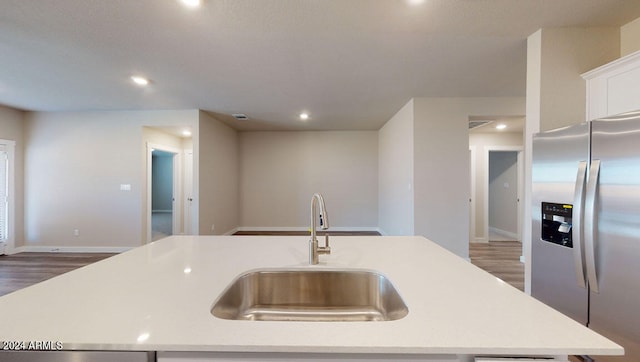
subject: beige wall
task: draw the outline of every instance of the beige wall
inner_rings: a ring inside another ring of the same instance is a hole
[[[413,193],[414,147],[413,143],[414,111],[414,103],[412,99],[394,115],[378,132],[378,224],[381,232],[387,235],[414,235],[414,197]]]
[[[639,18],[621,27],[620,31],[621,41],[621,48],[620,50],[621,56],[625,56],[640,50],[640,18]]]
[[[475,215],[475,230],[471,230],[470,236],[472,241],[486,241],[488,233],[485,223],[487,216],[484,212],[488,209],[484,197],[485,191],[488,187],[487,182],[488,177],[487,168],[486,150],[507,147],[523,147],[523,133],[471,133],[469,136],[469,147],[474,149],[472,162],[474,163],[475,175],[475,183],[471,186],[475,192],[475,209],[473,214]]]
[[[198,178],[199,192],[197,198],[199,226],[199,234],[203,235],[224,234],[230,232],[239,226],[239,138],[237,132],[205,112],[200,111],[199,118],[198,167]]]
[[[468,121],[470,116],[485,116],[489,115],[520,116],[525,112],[525,99],[521,97],[505,97],[501,98],[414,98],[414,198],[415,234],[424,236],[436,242],[462,257],[468,258],[469,226],[469,194],[470,186]]]
[[[548,130],[586,121],[586,84],[581,74],[618,58],[620,53],[620,33],[618,28],[551,28],[542,30],[541,36],[540,111],[540,130]]]
[[[15,200],[14,207],[14,215],[15,219],[13,239],[16,247],[22,245],[24,238],[24,178],[24,133],[25,113],[18,110],[0,105],[0,139],[15,141],[15,155],[14,164],[15,168],[14,183]]]
[[[62,113],[32,113],[27,116],[25,139],[25,242],[26,246],[47,248],[64,247],[128,247],[141,245],[145,239],[146,217],[143,205],[146,205],[146,161],[142,131],[144,126],[186,125],[196,129],[197,111],[184,111],[92,112]],[[120,184],[131,184],[131,191],[120,191]],[[79,229],[79,236],[73,236],[73,229]]]
[[[310,203],[313,193],[322,193],[325,199],[331,228],[363,228],[374,229],[378,226],[377,213],[378,172],[377,168],[378,140],[376,131],[328,131],[324,132],[240,132],[240,202],[241,226],[263,228],[308,228],[310,223]]]

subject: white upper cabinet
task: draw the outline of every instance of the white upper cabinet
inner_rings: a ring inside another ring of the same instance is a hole
[[[587,120],[590,120],[635,110],[640,110],[640,51],[638,51],[585,73],[581,75],[587,81],[587,108],[586,112]]]

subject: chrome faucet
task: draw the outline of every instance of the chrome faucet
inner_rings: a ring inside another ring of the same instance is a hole
[[[318,254],[330,254],[329,240],[329,236],[325,234],[325,246],[320,248],[316,235],[316,218],[319,217],[321,230],[325,230],[329,228],[329,223],[323,196],[317,193],[313,195],[311,202],[311,238],[309,242],[309,264],[314,265],[318,264]],[[316,214],[316,209],[319,209],[319,215]]]

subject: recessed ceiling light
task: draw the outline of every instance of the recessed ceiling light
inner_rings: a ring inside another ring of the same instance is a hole
[[[417,5],[421,4],[425,2],[425,0],[407,0],[407,2],[411,5]]]
[[[506,127],[506,124],[498,124],[497,126],[496,124],[496,129],[501,130],[506,129],[507,125]]]
[[[305,112],[304,112],[300,114],[299,117],[302,120],[308,120],[309,118],[309,114]]]
[[[145,86],[149,84],[149,80],[146,78],[142,76],[137,76],[133,75],[135,76],[131,76],[131,80],[136,84],[140,86]]]
[[[201,0],[180,0],[181,3],[186,6],[192,8],[196,8],[200,6],[202,2]]]
[[[186,129],[182,131],[182,135],[186,137],[191,136],[192,134],[192,132],[190,130]]]

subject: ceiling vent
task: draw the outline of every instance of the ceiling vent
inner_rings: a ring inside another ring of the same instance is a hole
[[[232,114],[233,117],[239,120],[247,120],[250,118],[244,114]]]
[[[494,121],[488,120],[470,120],[468,126],[469,129],[473,129],[479,127],[480,127],[493,122]]]

